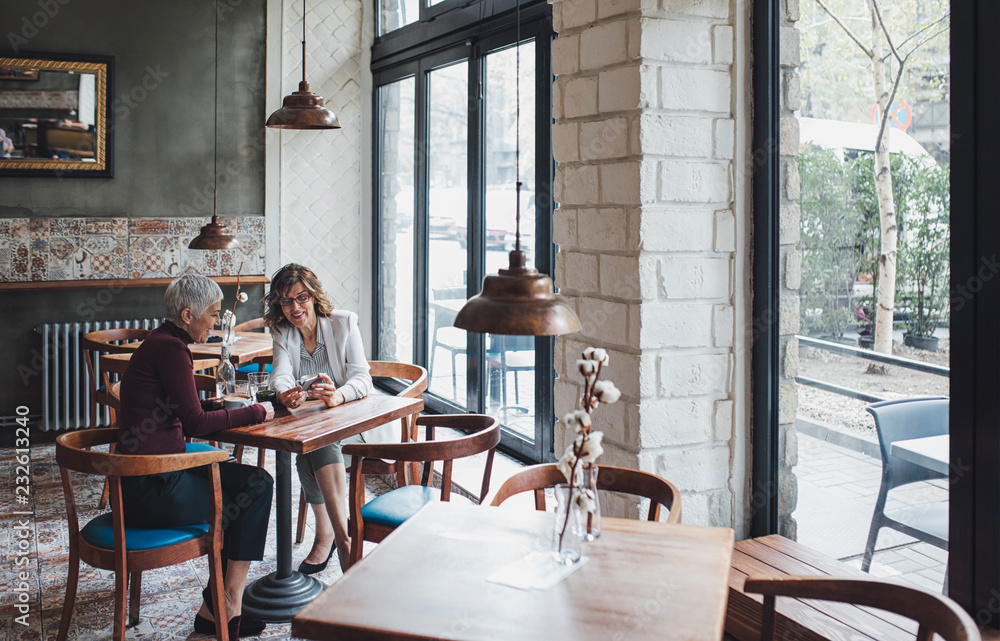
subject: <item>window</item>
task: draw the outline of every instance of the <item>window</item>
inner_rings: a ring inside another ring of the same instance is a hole
[[[551,81],[549,50],[552,35],[549,5],[542,2],[524,2],[519,29],[513,3],[487,0],[469,6],[446,0],[433,4],[439,15],[436,20],[402,26],[379,38],[372,52],[376,111],[374,200],[377,205],[375,251],[377,283],[375,349],[379,359],[419,363],[429,371],[428,408],[443,412],[481,411],[498,416],[505,427],[503,445],[526,459],[541,461],[552,454],[553,339],[470,334],[453,326],[455,315],[468,298],[478,293],[483,276],[506,266],[515,242],[515,222],[520,204],[520,240],[532,266],[551,275],[551,186],[553,170],[550,147]],[[519,203],[515,186],[518,179],[523,183]],[[516,116],[519,96],[520,111],[519,140]]]
[[[942,381],[922,380],[920,389],[899,392],[886,383],[874,392],[916,395],[929,392],[949,397],[947,423],[951,448],[945,450],[945,476],[896,499],[947,504],[948,552],[932,551],[947,567],[947,592],[981,624],[998,625],[997,592],[1000,586],[1000,517],[997,508],[1000,487],[995,472],[1000,463],[997,358],[1000,342],[994,329],[1000,299],[992,267],[1000,230],[993,208],[997,147],[1000,137],[990,106],[999,92],[985,62],[996,58],[1000,44],[992,33],[998,15],[996,5],[984,0],[950,3],[908,1],[892,5],[897,18],[924,20],[943,14],[952,33],[899,86],[904,95],[890,109],[923,149],[900,150],[889,163],[901,179],[894,187],[903,246],[897,264],[895,309],[902,324],[918,324],[929,309],[916,288],[935,277],[929,268],[913,268],[913,261],[945,254],[948,272],[942,308],[948,331],[931,335],[949,343],[950,378],[942,388],[925,389]],[[865,515],[860,533],[850,530],[831,503],[801,490],[803,439],[785,426],[816,406],[814,391],[790,403],[786,392],[796,393],[796,382],[787,365],[791,357],[803,388],[803,350],[803,341],[792,336],[827,327],[835,337],[851,324],[867,325],[866,300],[878,295],[873,270],[863,268],[868,247],[864,217],[847,228],[842,221],[823,227],[810,223],[829,214],[828,205],[851,202],[863,191],[858,182],[871,152],[857,146],[841,122],[871,117],[870,110],[842,102],[860,94],[836,88],[843,78],[822,70],[822,58],[835,44],[826,37],[801,36],[800,59],[792,62],[778,48],[779,41],[800,44],[784,30],[837,24],[796,12],[794,25],[779,3],[755,3],[753,20],[754,154],[754,232],[752,536],[778,532],[809,537],[798,517],[803,510],[834,518],[823,533],[830,546],[844,544],[845,535],[866,539],[871,510]],[[906,180],[907,174],[937,174],[947,166],[951,184],[942,192],[949,202],[914,206],[907,212],[898,204],[933,186],[933,180]],[[779,149],[775,142],[796,129],[803,146]],[[839,388],[860,386],[861,374],[832,382]],[[801,278],[787,279],[785,269],[802,259]],[[897,548],[913,546],[913,540],[891,532]],[[849,560],[860,565],[862,547],[853,542]],[[858,479],[857,485],[877,489],[879,479]],[[808,251],[822,261],[823,270],[807,264]],[[823,278],[841,269],[846,259],[848,277]],[[920,42],[903,35],[897,39],[902,44]],[[792,226],[784,214],[802,215]],[[828,495],[854,500],[854,495],[838,492]],[[943,577],[939,571],[932,578],[936,589]],[[802,122],[807,116],[832,122]],[[798,75],[816,74],[818,83]],[[789,208],[789,200],[799,200],[799,208]],[[881,560],[876,550],[872,573]],[[814,444],[814,455],[827,444]],[[796,444],[799,457],[786,448]],[[920,32],[931,37],[937,28]],[[951,236],[942,248],[936,242]]]

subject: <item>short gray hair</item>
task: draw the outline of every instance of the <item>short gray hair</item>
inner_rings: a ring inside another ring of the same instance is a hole
[[[208,277],[198,274],[187,274],[172,281],[166,290],[165,299],[166,314],[169,319],[176,322],[181,320],[181,313],[184,308],[189,308],[194,316],[199,317],[212,305],[222,300],[223,294],[219,285]]]

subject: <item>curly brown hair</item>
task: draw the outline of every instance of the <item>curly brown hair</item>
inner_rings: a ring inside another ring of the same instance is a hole
[[[309,292],[312,296],[315,313],[319,316],[328,316],[334,308],[316,274],[308,268],[298,264],[290,263],[279,269],[272,277],[269,291],[264,299],[265,307],[264,319],[269,328],[273,331],[282,325],[291,323],[286,319],[278,300],[297,283],[301,283]]]

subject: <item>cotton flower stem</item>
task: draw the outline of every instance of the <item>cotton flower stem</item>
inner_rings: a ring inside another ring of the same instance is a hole
[[[574,444],[574,464],[571,471],[569,486],[566,503],[566,513],[559,537],[559,542],[558,551],[561,553],[565,534],[573,507],[573,494],[576,487],[573,479],[575,478],[577,465],[579,465],[580,459],[582,452],[582,444],[578,446]]]
[[[238,268],[236,288],[234,303],[232,311],[234,320],[235,318],[235,311],[239,298],[241,283],[240,285],[241,278],[241,274],[244,263],[242,260],[239,268]]]

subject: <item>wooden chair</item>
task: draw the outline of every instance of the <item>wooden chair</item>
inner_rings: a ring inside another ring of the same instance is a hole
[[[409,398],[421,398],[423,393],[427,388],[427,370],[417,365],[388,361],[369,361],[370,373],[373,378],[391,378],[409,381],[409,385],[395,396]],[[373,459],[365,462],[366,473],[373,475],[396,475],[398,488],[410,483],[418,474],[417,464],[413,462],[408,467],[397,465],[395,461],[388,461],[380,459]],[[416,441],[418,437],[416,425],[417,413],[401,419],[401,443]],[[296,543],[302,543],[304,536],[308,513],[308,505],[305,500],[304,492],[300,490],[300,496],[296,536]]]
[[[650,505],[646,520],[659,521],[661,505],[669,510],[666,523],[681,523],[681,495],[677,487],[670,482],[654,474],[626,468],[604,465],[600,465],[597,480],[598,489],[640,496],[650,499]],[[491,505],[498,506],[514,495],[528,491],[533,491],[536,510],[544,511],[546,507],[544,490],[566,482],[566,477],[555,464],[541,464],[528,467],[507,479],[492,498]]]
[[[351,539],[350,564],[357,562],[362,556],[364,540],[379,542],[426,504],[434,500],[436,491],[430,485],[434,477],[433,462],[442,461],[440,500],[449,502],[451,495],[453,460],[487,452],[485,470],[479,498],[480,503],[488,493],[495,449],[500,440],[500,425],[496,417],[474,414],[422,416],[416,419],[416,425],[426,427],[426,441],[394,444],[349,444],[344,446],[343,453],[355,457],[350,481],[349,496],[350,515],[348,528]],[[421,484],[403,486],[381,495],[369,503],[365,503],[365,473],[371,459],[393,459],[398,463],[406,461],[424,462]],[[435,427],[450,428],[470,433],[456,439],[435,441]]]
[[[266,324],[264,317],[259,317],[236,325],[234,329],[238,332],[252,331],[265,328]]]
[[[143,340],[150,331],[146,329],[119,328],[90,332],[83,335],[81,341],[90,381],[90,427],[98,427],[98,404],[108,405],[108,398],[107,389],[103,384],[102,378],[95,367],[97,360],[94,355],[113,353],[117,354],[133,352],[136,348],[132,343]]]
[[[882,581],[850,578],[828,578],[804,576],[784,576],[780,577],[748,577],[744,585],[744,592],[764,595],[761,641],[773,641],[776,637],[776,597],[781,596],[799,599],[811,599],[860,605],[898,614],[917,622],[919,626],[916,636],[916,641],[931,641],[935,633],[947,641],[980,641],[981,637],[974,620],[951,599],[919,589]],[[791,631],[783,630],[782,638],[790,638]]]
[[[132,356],[132,352],[126,353],[102,354],[99,361],[101,365],[103,383],[103,387],[106,391],[106,396],[110,414],[110,427],[117,427],[117,414],[119,410],[120,380]],[[193,365],[195,370],[213,368],[221,362],[219,358],[212,359],[195,359]],[[109,496],[109,485],[106,479],[98,507],[102,509],[106,507]],[[112,443],[109,448],[109,452],[114,452],[115,443]],[[111,381],[111,375],[115,375],[115,380]]]
[[[114,627],[113,638],[117,641],[124,641],[126,621],[126,590],[128,594],[130,626],[138,623],[142,571],[176,564],[205,555],[209,557],[210,582],[214,611],[223,614],[219,620],[228,620],[222,586],[221,559],[222,531],[221,523],[222,503],[218,463],[229,459],[229,453],[200,445],[192,447],[201,450],[183,454],[157,455],[126,455],[88,450],[96,446],[115,443],[118,437],[117,429],[94,429],[61,434],[56,441],[56,459],[59,464],[66,503],[70,550],[66,594],[57,641],[65,641],[71,622],[79,578],[79,566],[81,559],[92,567],[115,571]],[[164,529],[126,528],[121,491],[121,478],[183,470],[210,465],[210,478],[213,488],[212,521],[206,525],[190,525]],[[70,471],[111,477],[111,511],[95,518],[80,528]],[[228,641],[228,628],[219,625],[219,639]]]

